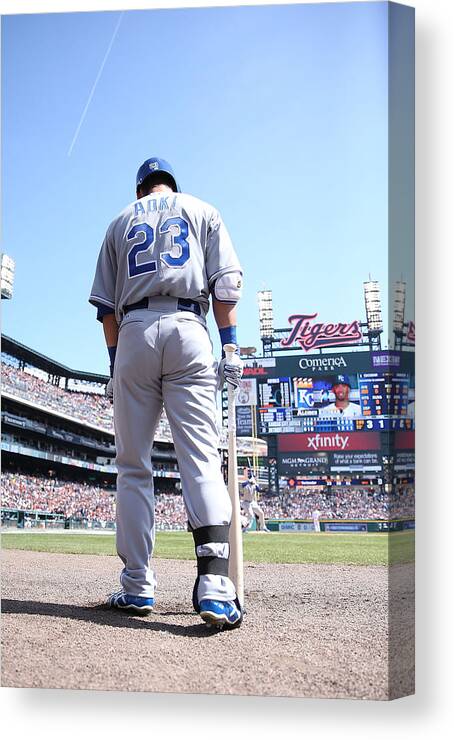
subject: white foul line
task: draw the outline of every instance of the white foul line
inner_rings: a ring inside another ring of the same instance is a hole
[[[84,120],[98,83],[111,50],[122,20],[124,13],[122,10],[118,20],[108,47],[94,83],[82,114],[73,139],[69,148],[67,156],[70,157]]]

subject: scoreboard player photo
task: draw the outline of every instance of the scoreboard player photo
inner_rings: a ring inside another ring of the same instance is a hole
[[[257,389],[258,403],[258,434],[266,434],[324,432],[408,430],[415,428],[412,412],[412,378],[406,372],[368,372],[351,370],[346,374],[316,374],[306,377],[278,376],[259,380]]]

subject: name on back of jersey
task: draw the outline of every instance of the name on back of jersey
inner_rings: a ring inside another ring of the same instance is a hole
[[[148,213],[150,213],[168,210],[176,207],[177,199],[176,195],[170,195],[157,198],[150,198],[143,202],[144,198],[134,204],[135,212],[135,217],[142,217]]]

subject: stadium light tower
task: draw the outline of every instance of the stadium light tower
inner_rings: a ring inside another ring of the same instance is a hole
[[[272,343],[274,332],[274,328],[272,296],[272,291],[268,290],[264,290],[257,293],[259,308],[259,313],[260,335],[262,341],[264,356],[270,356],[272,353]]]
[[[380,290],[378,282],[372,280],[369,275],[369,281],[364,282],[364,292],[367,327],[367,331],[369,339],[370,350],[381,350],[381,340],[380,336],[383,330]]]
[[[15,270],[15,263],[13,259],[3,252],[1,255],[1,299],[11,299],[13,295],[13,290]]]
[[[395,348],[401,350],[402,346],[405,326],[404,321],[406,293],[406,284],[402,279],[396,282],[395,286],[394,295],[393,327],[395,343]]]

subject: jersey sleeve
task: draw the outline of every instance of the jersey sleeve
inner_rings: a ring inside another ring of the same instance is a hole
[[[206,269],[209,287],[211,288],[215,280],[223,274],[237,270],[242,273],[242,269],[232,243],[226,227],[217,211],[214,211],[209,222],[207,238],[206,265]]]
[[[117,268],[117,262],[113,246],[112,229],[113,228],[109,227],[101,248],[98,259],[93,283],[90,295],[88,300],[93,305],[98,308],[98,317],[115,310],[115,295]],[[112,309],[108,312],[106,309]]]

